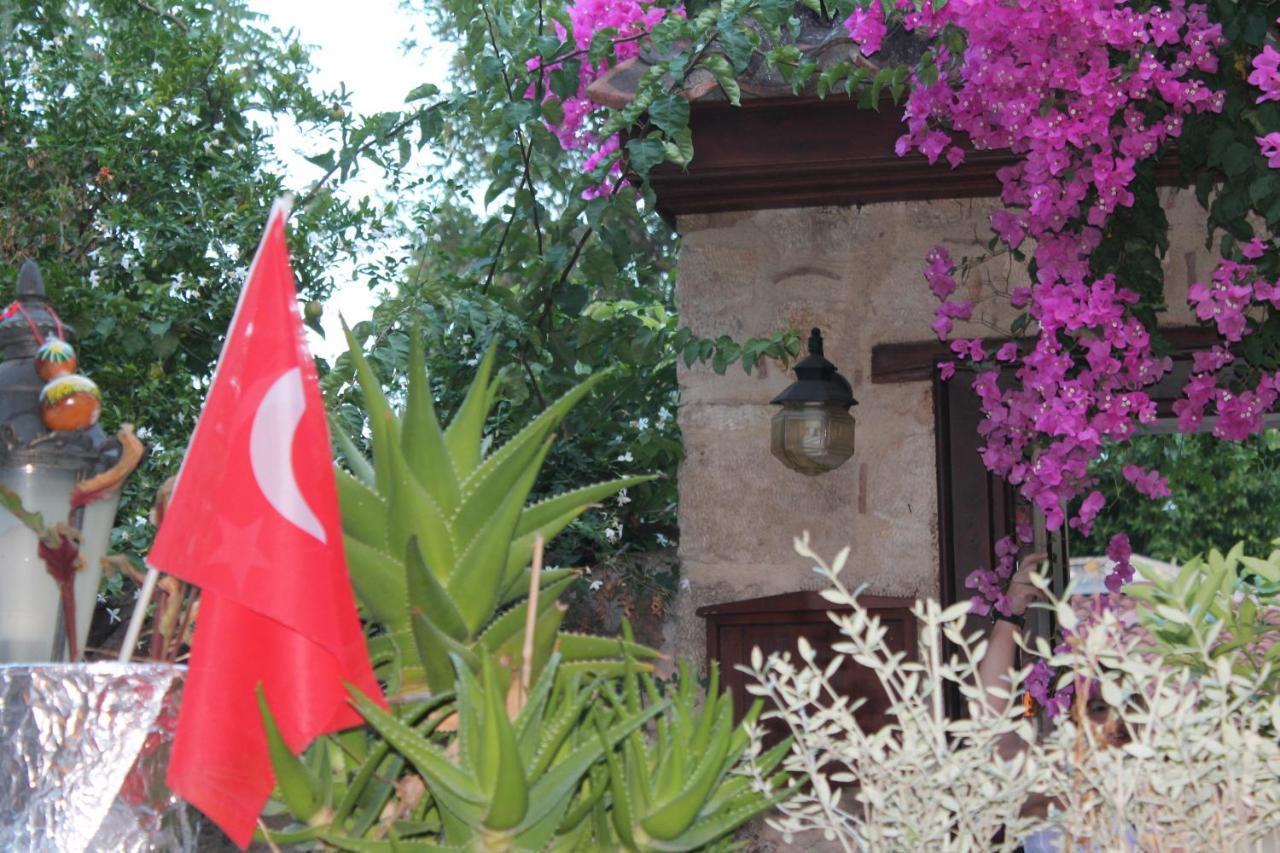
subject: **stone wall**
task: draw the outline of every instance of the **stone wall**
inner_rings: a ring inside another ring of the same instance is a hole
[[[871,347],[879,343],[928,341],[936,301],[921,278],[924,256],[934,244],[947,244],[954,258],[980,253],[988,231],[989,200],[949,200],[686,216],[678,222],[683,238],[678,274],[678,302],[682,320],[699,336],[747,338],[786,328],[822,328],[828,356],[851,382],[856,399],[857,445],[854,457],[836,472],[810,478],[784,468],[769,452],[770,400],[793,379],[770,364],[748,376],[737,364],[721,377],[704,364],[680,370],[681,403],[679,417],[687,456],[679,473],[682,578],[689,582],[680,594],[668,638],[669,649],[699,662],[705,658],[704,624],[694,613],[699,606],[821,586],[817,577],[792,549],[793,537],[808,529],[819,553],[832,555],[847,544],[853,548],[846,571],[852,582],[866,582],[871,595],[937,595],[938,552],[935,453],[931,383],[870,384]],[[1166,262],[1174,324],[1191,321],[1183,303],[1189,275],[1208,276],[1212,261],[1203,249],[1203,221],[1193,198],[1170,192],[1166,196],[1176,234]],[[1023,283],[1021,270],[1005,257],[972,272],[962,285],[978,297],[990,283],[1004,289]],[[979,303],[975,320],[1006,326],[1011,318],[999,299]],[[976,321],[957,330],[967,336],[994,335],[992,327]]]

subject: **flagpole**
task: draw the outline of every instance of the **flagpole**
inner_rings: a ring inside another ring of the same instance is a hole
[[[159,577],[159,571],[148,564],[148,570],[138,596],[118,659],[118,663],[129,663],[140,635],[143,622]],[[287,221],[292,207],[293,197],[292,193],[287,193],[275,200],[270,211],[263,238],[251,262],[245,282],[246,285],[256,265],[265,241],[265,235],[278,213]],[[235,314],[239,313],[241,303],[238,299]],[[243,285],[240,298],[242,301],[245,289]],[[177,478],[181,480],[181,467]],[[233,315],[232,323],[234,327],[235,319]],[[218,370],[215,366],[215,379]],[[178,488],[175,482],[174,492]]]
[[[149,566],[138,596],[118,659],[119,663],[129,663],[131,659],[140,635],[143,622],[160,573],[153,567]]]

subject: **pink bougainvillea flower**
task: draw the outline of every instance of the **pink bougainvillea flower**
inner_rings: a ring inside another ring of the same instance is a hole
[[[1261,53],[1254,58],[1252,63],[1253,71],[1248,78],[1248,82],[1261,90],[1263,94],[1256,99],[1257,104],[1270,100],[1280,100],[1280,52],[1270,45],[1266,45]]]
[[[565,150],[588,152],[582,168],[584,172],[592,172],[618,149],[617,138],[601,139],[591,118],[599,109],[587,96],[587,87],[610,68],[613,63],[627,60],[639,53],[642,46],[637,37],[652,30],[669,14],[684,18],[683,5],[675,5],[668,9],[645,0],[570,0],[565,5],[575,47],[579,52],[590,49],[597,33],[608,29],[616,32],[608,57],[597,63],[581,62],[577,91],[562,100],[563,120],[557,125],[547,124]],[[543,100],[555,97],[544,85],[538,85],[543,73],[557,70],[561,65],[536,57],[527,61],[526,66],[531,72],[540,72],[523,96],[535,100],[541,91]],[[605,182],[583,192],[587,198],[606,194],[621,177],[621,162],[615,161],[608,168]],[[570,38],[570,32],[559,20],[551,21],[558,39]]]
[[[1241,248],[1241,252],[1246,259],[1255,260],[1263,256],[1266,249],[1266,245],[1261,239],[1254,237],[1250,242]]]
[[[974,339],[970,340],[962,339],[955,339],[950,345],[953,352],[962,359],[970,359],[976,362],[985,360],[988,357],[980,339]]]
[[[1111,593],[1118,593],[1124,585],[1132,581],[1135,573],[1130,561],[1132,554],[1132,548],[1127,534],[1121,533],[1113,536],[1106,549],[1106,556],[1115,562],[1116,566],[1103,582]]]
[[[1142,494],[1150,498],[1169,497],[1171,493],[1165,478],[1161,477],[1157,470],[1145,471],[1137,465],[1130,464],[1123,467],[1122,472],[1124,478],[1133,485]]]
[[[1280,132],[1272,132],[1263,136],[1255,137],[1255,141],[1259,145],[1262,155],[1267,158],[1269,168],[1280,168]]]
[[[1094,490],[1082,502],[1078,515],[1070,521],[1070,526],[1080,531],[1086,537],[1092,530],[1096,517],[1105,505],[1106,501],[1101,492]]]
[[[861,52],[865,57],[877,53],[887,32],[883,10],[879,0],[874,0],[866,9],[858,8],[844,22],[844,26],[853,42],[859,46]]]
[[[943,361],[938,364],[939,378],[944,382],[949,380],[955,375],[956,369],[954,361]]]

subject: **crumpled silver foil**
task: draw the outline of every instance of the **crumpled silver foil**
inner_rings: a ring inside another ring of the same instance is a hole
[[[20,664],[0,666],[0,850],[77,852],[88,851],[194,851],[198,826],[187,806],[168,791],[163,782],[177,713],[177,693],[184,668],[162,664]]]

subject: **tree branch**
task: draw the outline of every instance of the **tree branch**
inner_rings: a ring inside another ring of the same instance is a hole
[[[528,187],[531,198],[532,215],[540,258],[545,254],[543,231],[541,225],[536,190],[533,182],[530,156],[532,151],[532,140],[527,143],[522,128],[516,128],[517,139],[520,149],[524,175],[523,185]],[[517,103],[512,82],[496,38],[496,33],[486,2],[481,2],[481,10],[486,22],[489,41],[495,56],[499,63],[508,98],[511,103]],[[516,189],[517,196],[520,188]]]
[[[171,12],[164,10],[158,8],[146,0],[134,0],[135,4],[140,8],[152,14],[167,20],[172,23],[185,34],[189,31],[187,24]]]
[[[438,104],[433,105],[408,114],[386,131],[363,142],[355,149],[348,163],[353,165],[361,154],[375,146],[381,144],[400,133],[425,113],[436,108]],[[340,154],[334,165],[327,170],[295,203],[294,208],[301,209],[307,206],[315,197],[323,186],[344,165]]]

